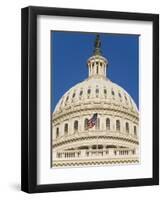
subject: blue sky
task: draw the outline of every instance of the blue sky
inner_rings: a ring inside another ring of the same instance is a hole
[[[86,61],[93,53],[94,46],[94,42],[96,35],[95,33],[66,32],[59,32],[52,31],[51,36],[51,85],[51,111],[53,111],[57,103],[64,93],[73,86],[79,82],[87,78],[88,74],[87,65]],[[139,47],[138,44],[139,35],[109,34],[100,33],[101,44],[101,48],[103,56],[107,58],[109,63],[107,73],[108,78],[122,87],[129,93],[134,100],[138,107],[138,98],[139,100],[138,91],[138,52]]]

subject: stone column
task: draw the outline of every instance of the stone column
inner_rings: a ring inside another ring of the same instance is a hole
[[[106,77],[106,65],[104,65],[104,73]]]
[[[91,68],[91,64],[89,64],[88,70],[89,68],[88,73],[89,71],[88,76],[90,76]]]

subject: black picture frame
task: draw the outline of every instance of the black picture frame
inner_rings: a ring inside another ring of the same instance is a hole
[[[126,187],[136,186],[159,185],[159,14],[132,13],[124,12],[103,11],[95,10],[69,9],[63,8],[38,7],[32,6],[22,9],[21,14],[21,89],[21,158],[21,190],[30,193],[44,192],[65,191],[72,190],[95,189],[105,188]],[[38,185],[37,182],[37,115],[37,16],[39,15],[64,16],[92,18],[115,19],[146,21],[151,21],[153,24],[153,178],[145,178],[125,180],[102,181],[88,182],[83,182],[56,184]]]

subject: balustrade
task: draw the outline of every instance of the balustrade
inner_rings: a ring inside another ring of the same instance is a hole
[[[95,158],[99,158],[106,157],[110,158],[123,157],[123,158],[132,156],[136,156],[136,152],[135,149],[117,148],[109,148],[107,149],[88,149],[76,150],[58,151],[56,154],[57,159],[64,159],[62,160],[69,159],[83,159],[81,158],[85,159],[90,158],[88,159]]]

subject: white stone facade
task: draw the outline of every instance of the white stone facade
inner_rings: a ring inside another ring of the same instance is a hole
[[[58,102],[52,116],[52,167],[99,165],[131,163],[139,163],[139,113],[136,105],[130,95],[122,88],[107,78],[106,73],[108,63],[107,59],[102,56],[100,50],[100,45],[96,43],[100,41],[97,36],[94,55],[88,59],[87,63],[88,67],[88,78],[82,82],[69,89]],[[87,120],[91,118],[95,112],[98,114],[96,124],[93,128],[88,128],[87,124]]]

